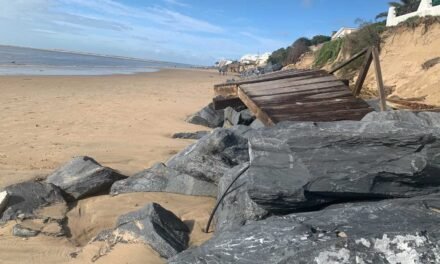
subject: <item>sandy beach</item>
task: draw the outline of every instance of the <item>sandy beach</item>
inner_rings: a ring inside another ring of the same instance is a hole
[[[56,168],[75,156],[86,155],[93,157],[100,163],[130,175],[149,167],[157,162],[163,162],[194,141],[173,139],[171,135],[176,132],[189,132],[208,129],[184,122],[185,118],[208,103],[212,97],[212,86],[228,78],[211,71],[183,70],[163,70],[159,72],[133,75],[73,77],[56,77],[32,76],[0,77],[0,117],[1,121],[0,146],[0,188],[16,183],[37,178],[43,178]],[[215,200],[211,198],[158,193],[123,194],[115,197],[104,196],[94,197],[81,201],[68,212],[69,222],[68,226],[72,235],[69,239],[43,236],[25,240],[11,236],[12,222],[0,229],[0,258],[2,263],[87,263],[102,250],[101,245],[87,243],[94,235],[107,228],[111,228],[118,216],[150,202],[158,202],[192,225],[191,244],[198,245],[210,236],[201,232],[201,227],[205,224]],[[142,245],[119,245],[95,263],[162,263],[163,259],[149,247]],[[76,252],[77,257],[72,258],[71,254]]]

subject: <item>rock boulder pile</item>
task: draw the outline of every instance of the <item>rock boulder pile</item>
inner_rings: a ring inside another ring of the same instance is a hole
[[[230,109],[216,116],[220,121],[214,126],[222,126],[226,119],[232,127],[215,129],[173,157],[164,164],[160,163],[129,178],[101,165],[89,157],[78,157],[56,171],[44,182],[26,182],[10,186],[0,192],[0,215],[2,221],[36,218],[35,211],[49,205],[68,202],[103,193],[113,195],[136,192],[164,192],[217,197],[220,203],[214,218],[215,232],[210,240],[198,247],[188,248],[190,230],[176,215],[157,204],[149,204],[139,210],[120,216],[115,227],[99,234],[93,241],[105,241],[110,249],[117,243],[143,243],[149,245],[172,264],[207,263],[317,263],[380,263],[387,264],[410,263],[440,263],[440,233],[438,227],[440,220],[440,113],[416,113],[402,111],[370,113],[361,121],[344,121],[323,123],[305,122],[288,122],[265,128],[241,111]],[[47,233],[44,225],[38,229],[30,229],[22,222],[13,227],[17,236],[26,237]],[[224,199],[219,200],[233,182]],[[245,173],[236,178],[244,168]]]

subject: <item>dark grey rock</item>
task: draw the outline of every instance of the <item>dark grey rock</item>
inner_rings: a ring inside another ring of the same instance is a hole
[[[172,135],[172,138],[185,139],[195,139],[197,140],[202,138],[210,133],[209,131],[199,131],[192,133],[190,132],[176,133]]]
[[[400,263],[440,263],[440,232],[438,225],[440,218],[440,200],[438,196],[430,196],[407,199],[397,199],[374,202],[357,203],[333,206],[321,211],[293,214],[283,217],[273,217],[266,220],[250,223],[238,229],[221,232],[200,247],[187,250],[169,260],[170,264],[234,263],[253,264],[260,263],[309,264],[348,263],[377,263],[381,264]]]
[[[212,103],[211,103],[198,112],[192,115],[187,118],[187,122],[198,125],[201,125],[212,128],[222,127],[224,119],[224,111],[222,110],[215,110]]]
[[[251,128],[256,129],[264,128],[266,127],[259,119],[255,119],[250,125]]]
[[[241,111],[237,111],[231,107],[227,107],[224,111],[224,115],[225,123],[227,123],[231,125],[231,126],[240,125],[244,125],[248,126],[249,125],[255,120],[255,118],[252,114],[249,109],[246,109]]]
[[[66,203],[59,188],[51,184],[36,182],[24,182],[18,184],[12,185],[5,188],[9,195],[9,198],[5,209],[1,218],[2,221],[7,221],[19,218],[31,218],[35,217],[34,211],[43,207],[60,203]]]
[[[100,193],[107,192],[115,181],[121,180],[127,178],[127,177],[110,168],[104,167],[90,157],[76,157],[54,172],[47,178],[46,182],[54,184],[63,190],[67,195],[69,199],[80,199]]]
[[[15,236],[24,238],[33,237],[37,236],[40,232],[41,231],[31,229],[23,226],[19,224],[16,224],[13,228],[13,235]]]
[[[211,182],[201,180],[167,167],[166,165],[159,163],[150,168],[124,180],[118,181],[113,184],[109,193],[113,195],[122,193],[143,192],[166,192],[199,196],[211,196],[215,197],[217,194],[217,186]]]
[[[286,214],[294,212],[315,210],[329,204],[355,200],[370,200],[388,198],[411,197],[440,192],[440,161],[439,157],[440,147],[438,128],[416,126],[403,122],[366,122],[344,121],[327,123],[283,123],[273,128],[254,131],[253,136],[249,138],[250,168],[234,186],[235,190],[229,194],[218,214],[217,230],[224,230],[253,219],[259,219],[271,214]]]
[[[381,108],[381,104],[380,99],[368,99],[364,101],[370,106],[370,107],[374,109],[374,111],[380,112],[381,110],[382,112]],[[392,111],[392,108],[388,106],[386,106],[386,110],[388,111]]]
[[[242,175],[235,183],[223,201],[219,206],[215,215],[215,225],[216,223],[215,231],[217,234],[225,230],[235,229],[243,225],[250,220],[261,220],[268,216],[269,212],[265,210],[251,199],[247,191],[243,191],[247,182],[246,175]],[[223,195],[226,189],[241,170],[248,165],[244,163],[233,168],[225,173],[225,174],[220,180],[218,186],[218,199]]]
[[[171,212],[165,209],[158,204],[153,203],[147,205],[139,210],[120,216],[118,220],[116,229],[112,233],[106,231],[97,236],[94,240],[99,240],[103,239],[109,243],[113,243],[113,241],[127,242],[131,243],[140,242],[150,245],[156,251],[164,258],[169,258],[184,250],[188,247],[189,237],[189,229],[180,219]]]
[[[237,133],[232,128],[231,130],[219,128],[213,131],[212,133],[196,142],[185,149],[170,159],[166,164],[168,167],[201,180],[218,183],[217,182],[227,170],[237,165],[249,161],[247,139],[240,135],[248,132],[239,132],[237,127]]]
[[[436,112],[421,112],[417,113],[409,111],[402,110],[398,111],[392,111],[376,112],[372,112],[366,115],[361,121],[368,122],[374,122],[393,121],[412,123],[415,127],[416,126],[440,127],[440,113]]]

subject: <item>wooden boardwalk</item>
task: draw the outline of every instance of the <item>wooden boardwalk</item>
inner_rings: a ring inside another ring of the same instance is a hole
[[[365,115],[373,110],[366,102],[354,96],[347,85],[343,82],[327,72],[322,70],[311,70],[309,71],[293,71],[279,72],[236,82],[218,85],[214,87],[216,94],[231,98],[238,97],[264,124],[269,126],[284,121],[326,121],[349,120],[361,120]]]

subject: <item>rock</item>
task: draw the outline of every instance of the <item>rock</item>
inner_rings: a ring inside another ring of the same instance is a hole
[[[13,235],[20,237],[30,237],[40,235],[44,235],[49,236],[58,237],[66,235],[65,231],[62,225],[61,221],[50,219],[46,220],[42,219],[28,219],[23,221],[19,224],[15,225],[13,229]]]
[[[255,119],[250,125],[251,128],[256,129],[265,128],[265,126],[259,119]]]
[[[127,178],[127,177],[120,174],[111,168],[103,167],[92,158],[83,156],[84,157],[76,157],[50,175],[47,179],[46,182],[54,184],[63,190],[67,195],[69,200],[76,200],[97,194],[98,193],[107,192],[115,181],[121,180]]]
[[[19,218],[31,218],[35,217],[35,210],[51,205],[58,204],[58,203],[65,204],[61,191],[59,188],[51,184],[36,182],[24,182],[17,184],[4,188],[9,193],[9,198],[5,209],[1,218],[2,221],[7,221]]]
[[[415,126],[440,127],[440,113],[434,112],[421,112],[417,113],[409,111],[399,110],[401,111],[392,111],[376,112],[372,112],[366,115],[361,121],[368,122],[373,122],[394,121],[405,122],[410,123]]]
[[[254,131],[253,136],[249,138],[250,168],[234,186],[235,190],[229,194],[217,216],[220,220],[216,227],[220,231],[253,219],[260,219],[272,214],[282,215],[294,212],[315,210],[333,203],[357,200],[374,200],[388,198],[411,197],[440,192],[440,160],[438,156],[440,152],[439,128],[415,126],[411,124],[391,121],[383,122],[368,122],[342,121],[325,123],[283,123],[273,128]],[[222,226],[222,219],[227,219],[226,226]]]
[[[237,132],[233,129],[227,129],[217,128],[210,134],[182,151],[170,159],[166,164],[168,167],[196,178],[205,181],[213,182],[217,183],[219,180],[227,170],[237,165],[249,161],[247,139],[240,135],[248,132],[239,132],[237,127]]]
[[[380,99],[368,99],[364,101],[370,106],[370,107],[374,109],[374,111],[380,112],[382,111],[381,108],[381,104]],[[386,110],[388,111],[392,111],[392,108],[388,106],[386,106]]]
[[[246,221],[253,220],[257,221],[265,218],[269,213],[252,200],[247,191],[242,191],[244,186],[246,185],[246,175],[242,175],[235,183],[228,194],[220,205],[214,217],[216,226],[215,229],[216,235],[224,230],[229,230],[238,228],[246,223]],[[244,163],[233,168],[225,173],[225,174],[220,180],[218,186],[218,199],[223,195],[226,189],[237,175],[248,163]]]
[[[34,230],[23,226],[19,224],[16,224],[13,228],[13,235],[15,236],[24,238],[33,237],[37,236],[40,232],[38,230]]]
[[[193,124],[207,126],[205,127],[215,128],[220,127],[223,125],[224,117],[224,111],[222,110],[215,110],[212,103],[211,103],[198,112],[188,117],[186,121]]]
[[[198,132],[190,133],[176,133],[172,135],[172,138],[185,139],[194,139],[198,140],[202,138],[210,133],[209,131],[196,131]]]
[[[149,245],[164,258],[169,258],[184,250],[188,247],[189,237],[189,229],[180,219],[171,212],[167,210],[155,203],[151,203],[139,210],[120,216],[117,222],[117,227],[111,234],[107,231],[97,236],[94,240],[105,239],[106,242],[119,241],[129,243],[141,242]]]
[[[438,226],[440,219],[440,200],[438,196],[419,197],[410,199],[395,199],[376,202],[367,202],[332,206],[321,211],[294,214],[282,217],[274,217],[261,221],[249,223],[239,229],[221,232],[200,247],[187,250],[169,260],[169,264],[226,263],[274,263],[293,264],[314,263],[318,264],[341,263],[440,263],[440,233]]]
[[[122,193],[143,192],[166,192],[199,196],[211,196],[215,197],[217,194],[217,186],[211,182],[201,180],[167,167],[166,165],[159,163],[152,167],[124,180],[118,181],[113,184],[109,193],[113,195]]]
[[[0,216],[1,216],[7,205],[8,200],[9,198],[9,194],[5,191],[1,192],[0,193]]]
[[[223,122],[230,124],[231,126],[240,125],[250,125],[255,119],[255,118],[252,114],[249,109],[241,110],[243,111],[238,112],[231,107],[227,107],[224,111],[224,117],[225,121]]]

